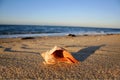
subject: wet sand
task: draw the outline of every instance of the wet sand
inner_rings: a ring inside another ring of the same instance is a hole
[[[38,37],[29,39],[13,38],[4,39],[0,39],[0,78],[7,79],[40,79],[44,80],[53,79],[62,79],[66,80],[66,79],[70,80],[77,79],[115,79],[119,80],[120,78],[120,35],[118,34],[116,35],[106,35],[82,36],[78,36],[74,37],[66,36],[56,37],[58,36],[50,37]],[[57,63],[59,64],[49,65],[44,65],[43,62],[44,61],[40,54],[54,47],[56,45],[62,47],[69,51],[78,61],[79,59],[79,63],[75,64]]]

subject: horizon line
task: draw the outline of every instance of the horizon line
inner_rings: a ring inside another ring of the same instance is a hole
[[[49,24],[1,24],[0,22],[0,25],[23,25],[36,26],[56,26],[69,27],[77,27],[90,28],[107,28],[120,29],[119,27],[108,27],[96,26],[86,26],[80,25],[82,26],[74,25],[61,25]]]

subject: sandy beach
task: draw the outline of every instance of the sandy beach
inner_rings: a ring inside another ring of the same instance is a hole
[[[68,80],[87,79],[114,79],[119,80],[120,78],[120,35],[118,34],[114,35],[101,35],[81,36],[72,37],[68,36],[64,36],[44,37],[37,37],[33,39],[10,38],[6,39],[0,39],[0,78],[5,79],[31,79],[50,80],[57,80],[55,79],[62,80]],[[40,54],[54,47],[56,45],[64,48],[68,51],[80,62],[78,63],[72,64],[60,63],[52,65],[44,65],[43,62],[44,61]]]

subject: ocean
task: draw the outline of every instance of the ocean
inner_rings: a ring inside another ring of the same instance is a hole
[[[101,35],[108,34],[120,34],[120,29],[110,28],[102,28],[86,27],[82,27],[66,26],[55,26],[39,25],[0,25],[0,38],[15,38],[22,37],[20,38],[25,37],[33,37],[48,36],[62,36],[70,34],[81,35],[99,35],[103,34]]]

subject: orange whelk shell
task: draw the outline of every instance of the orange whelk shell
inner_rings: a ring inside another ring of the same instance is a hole
[[[54,64],[60,62],[72,63],[76,63],[79,61],[75,59],[68,51],[63,48],[55,46],[54,48],[46,52],[41,54],[41,55],[44,59],[45,61],[42,63],[47,64]]]

